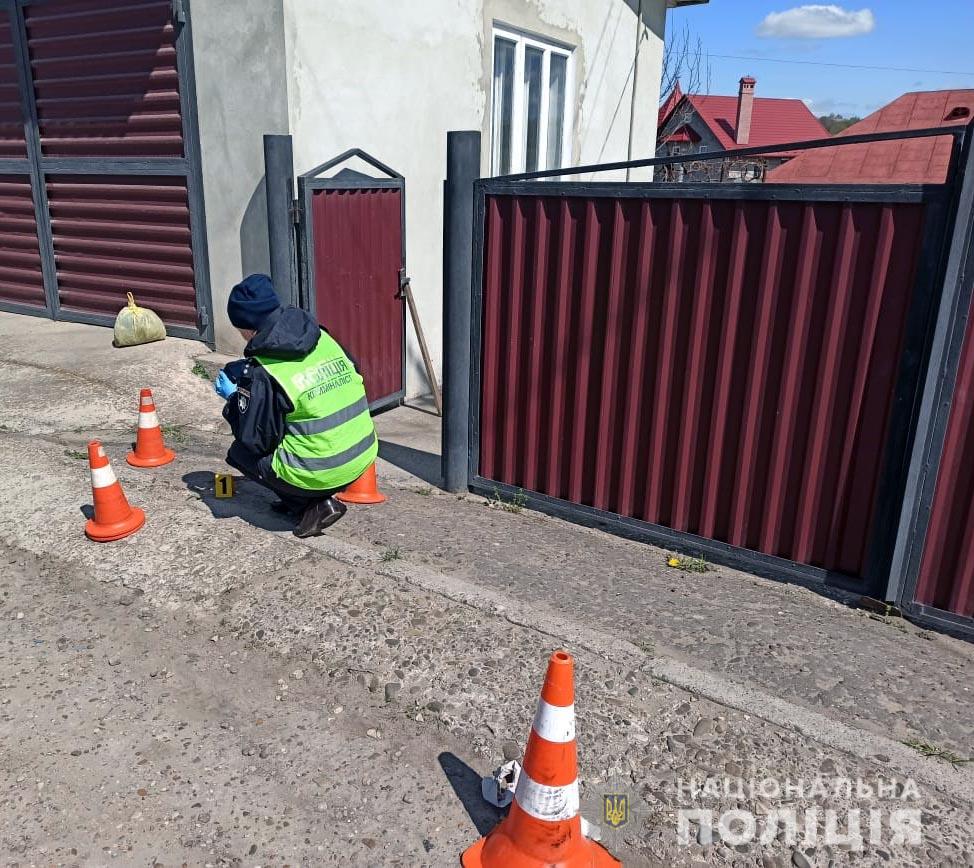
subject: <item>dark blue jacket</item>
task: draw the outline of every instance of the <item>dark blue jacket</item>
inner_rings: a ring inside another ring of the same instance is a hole
[[[245,358],[228,364],[224,369],[228,377],[237,384],[237,391],[228,399],[222,414],[230,425],[234,438],[244,448],[258,456],[268,455],[274,451],[284,436],[286,415],[294,410],[290,400],[273,378],[265,371],[254,357],[258,355],[291,360],[299,359],[313,350],[320,336],[321,328],[312,316],[299,308],[290,307],[273,311],[244,349]]]

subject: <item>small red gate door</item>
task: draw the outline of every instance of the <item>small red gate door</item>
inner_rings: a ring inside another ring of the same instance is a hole
[[[405,269],[403,235],[404,178],[361,152],[349,152],[299,178],[299,195],[303,210],[302,255],[302,303],[353,357],[364,378],[367,395],[373,412],[402,404],[405,393],[405,311],[400,282]],[[379,179],[346,168],[326,179],[319,175],[351,156],[358,156],[388,176]]]

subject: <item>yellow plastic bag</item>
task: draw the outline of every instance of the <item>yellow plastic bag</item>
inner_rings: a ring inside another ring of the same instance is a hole
[[[128,304],[118,312],[114,328],[114,336],[113,345],[117,347],[132,346],[162,340],[166,337],[165,327],[158,315],[150,309],[137,306],[133,294],[127,292]]]

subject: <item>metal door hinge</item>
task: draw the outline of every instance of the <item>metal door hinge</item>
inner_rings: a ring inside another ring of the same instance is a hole
[[[172,0],[172,13],[173,21],[178,24],[186,24],[186,10],[184,0]]]
[[[397,298],[401,299],[406,297],[406,293],[411,285],[411,279],[407,276],[405,268],[399,268],[399,293]]]
[[[303,219],[303,209],[300,200],[294,199],[291,204],[290,209],[291,220],[294,225],[300,225]]]
[[[198,311],[198,317],[199,329],[201,333],[205,333],[207,331],[209,324],[209,316],[207,310],[201,307]]]

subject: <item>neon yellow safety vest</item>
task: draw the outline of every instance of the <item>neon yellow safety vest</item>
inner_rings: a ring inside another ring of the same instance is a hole
[[[343,488],[359,477],[375,461],[378,451],[378,442],[369,410],[362,378],[339,344],[323,331],[314,349],[300,360],[285,360],[264,356],[254,357],[286,393],[295,409],[285,417],[285,434],[272,459],[272,468],[280,479],[303,489],[322,490]]]

